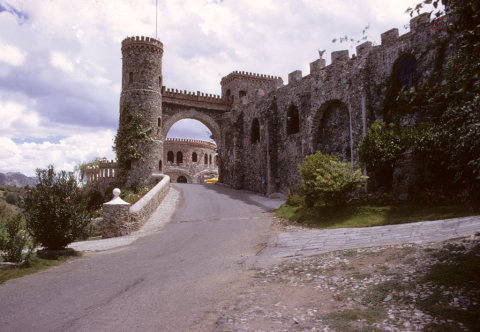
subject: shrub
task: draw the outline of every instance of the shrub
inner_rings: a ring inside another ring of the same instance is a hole
[[[84,239],[90,234],[90,221],[92,213],[87,207],[88,202],[85,198],[74,176],[74,173],[62,171],[57,174],[52,164],[46,169],[37,169],[36,171],[39,182],[36,187],[30,190],[26,190],[23,199],[22,206],[26,220],[27,229],[31,235],[47,249],[55,250],[64,248],[69,244],[78,239]]]
[[[292,206],[300,206],[305,205],[305,197],[303,197],[291,194],[288,194],[287,197],[286,204]]]
[[[8,203],[12,205],[16,205],[17,203],[17,195],[16,195],[13,193],[8,193],[5,197],[5,201]]]
[[[13,216],[14,212],[11,206],[9,206],[6,202],[2,201],[0,201],[0,220],[6,219],[7,218],[11,216]]]
[[[345,205],[350,194],[364,185],[364,181],[367,177],[361,175],[360,169],[353,171],[350,163],[342,163],[337,156],[327,155],[323,155],[319,150],[313,155],[307,156],[298,169],[303,181],[299,187],[299,191],[303,193],[307,202],[309,201],[313,203],[323,198],[326,206],[331,205]]]
[[[416,193],[414,195],[411,202],[412,204],[427,205],[433,206],[436,205],[446,205],[448,201],[443,191],[433,188],[424,188],[424,190],[420,190]]]
[[[27,245],[30,239],[27,233],[21,214],[17,214],[13,216],[2,220],[0,220],[0,249],[3,251],[2,255],[4,260],[8,262],[22,262],[22,251]]]

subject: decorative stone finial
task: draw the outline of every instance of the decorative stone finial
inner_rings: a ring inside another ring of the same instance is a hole
[[[119,188],[115,188],[113,191],[114,197],[112,200],[103,204],[112,205],[130,205],[130,204],[122,200],[119,196],[121,194],[121,190]]]

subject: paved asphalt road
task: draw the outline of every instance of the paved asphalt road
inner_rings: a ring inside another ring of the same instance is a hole
[[[140,239],[130,246],[104,252],[87,254],[81,258],[37,274],[9,281],[0,286],[0,331],[118,331],[209,331],[217,317],[234,303],[234,299],[247,283],[252,271],[245,270],[241,264],[244,258],[255,254],[257,245],[266,242],[270,233],[271,215],[267,211],[277,207],[282,202],[242,191],[236,191],[209,184],[177,184],[183,191],[183,199],[170,223],[160,231]]]

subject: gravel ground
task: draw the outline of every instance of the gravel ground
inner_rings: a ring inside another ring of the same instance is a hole
[[[467,252],[480,243],[478,234],[466,238],[450,240],[438,243],[393,245],[359,249],[342,250],[311,257],[294,259],[258,271],[253,278],[248,290],[241,294],[236,304],[218,320],[215,331],[385,331],[475,331],[463,325],[448,315],[442,316],[428,313],[434,303],[445,312],[453,313],[454,318],[463,313],[480,313],[479,301],[480,293],[478,289],[464,289],[460,287],[444,287],[425,281],[424,277],[431,270],[432,266],[449,255]]]

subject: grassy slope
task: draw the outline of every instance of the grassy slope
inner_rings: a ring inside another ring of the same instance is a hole
[[[295,221],[312,228],[332,228],[355,227],[364,227],[408,223],[421,221],[445,219],[475,215],[467,206],[463,205],[441,206],[423,206],[407,205],[380,207],[364,206],[326,207],[309,208],[303,207],[294,207],[284,204],[277,210],[276,216],[285,218],[291,221]]]

